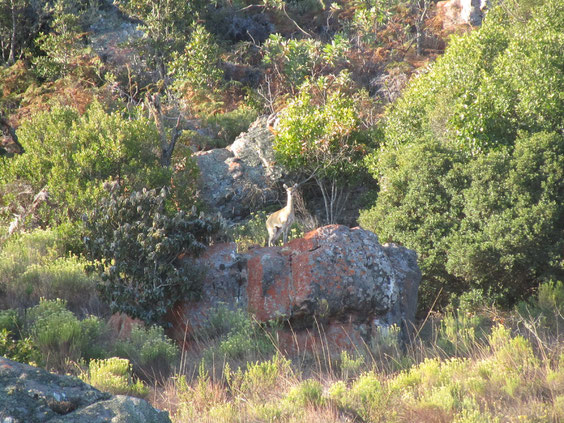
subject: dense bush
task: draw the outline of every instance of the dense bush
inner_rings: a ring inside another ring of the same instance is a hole
[[[159,379],[167,377],[178,362],[179,352],[178,346],[170,339],[165,335],[163,329],[157,326],[146,328],[138,326],[133,326],[129,339],[118,341],[115,346],[115,351],[118,356],[126,358],[132,362],[134,371],[141,376],[148,379],[158,378]]]
[[[180,211],[168,216],[166,209],[167,190],[163,188],[158,194],[155,190],[136,191],[130,194],[115,194],[101,201],[98,207],[85,220],[85,240],[87,256],[92,263],[91,269],[97,271],[103,280],[99,285],[100,295],[109,305],[112,312],[122,312],[150,323],[164,323],[163,319],[168,310],[180,299],[197,298],[199,294],[199,272],[189,258],[197,255],[205,249],[207,238],[218,230],[218,225],[209,220]],[[179,255],[187,256],[183,261]]]
[[[278,79],[294,94],[298,92],[301,85],[308,77],[315,77],[320,75],[322,71],[346,61],[346,52],[349,46],[344,37],[336,36],[331,43],[325,44],[310,38],[306,39],[286,39],[279,34],[271,34],[263,46],[263,63],[273,69]]]
[[[505,8],[491,12],[483,27],[452,42],[444,56],[426,73],[417,78],[388,112],[383,130],[383,148],[367,159],[368,166],[380,182],[381,190],[375,206],[361,214],[361,224],[377,233],[381,239],[397,241],[418,252],[425,281],[422,288],[422,307],[430,307],[438,293],[459,293],[474,287],[493,294],[504,294],[504,301],[511,303],[525,295],[543,279],[562,276],[563,269],[560,261],[564,239],[560,229],[564,218],[563,199],[564,142],[562,131],[563,99],[554,93],[562,92],[564,81],[562,56],[559,52],[563,42],[564,10],[559,2],[548,0],[534,11],[529,20],[512,19]]]
[[[86,260],[73,256],[64,256],[65,246],[61,240],[57,230],[49,230],[37,230],[14,237],[4,244],[0,252],[0,304],[6,307],[29,307],[37,304],[40,298],[53,299],[60,298],[65,300],[72,311],[78,314],[97,312],[102,310],[96,291],[97,277],[85,273]]]
[[[42,359],[42,364],[48,368],[52,368],[60,370],[65,369],[68,361],[77,361],[81,357],[82,347],[84,340],[80,322],[73,313],[66,308],[66,304],[63,300],[48,301],[42,299],[38,305],[30,309],[26,317],[28,330],[34,343],[41,353]]]
[[[439,291],[459,293],[472,287],[481,289],[485,292],[504,294],[505,301],[511,302],[525,295],[544,278],[559,277],[563,274],[560,260],[564,239],[560,230],[564,215],[564,138],[556,133],[539,133],[532,135],[523,134],[517,139],[515,147],[492,151],[472,159],[435,141],[402,147],[399,151],[381,153],[381,163],[385,163],[381,191],[375,207],[361,214],[361,224],[376,231],[382,239],[399,241],[418,252],[426,283],[422,290],[422,303],[429,307]]]
[[[174,88],[184,93],[187,89],[199,92],[213,91],[219,88],[223,79],[223,72],[219,66],[220,62],[220,50],[212,35],[207,31],[203,25],[199,24],[192,27],[190,42],[186,45],[183,54],[174,53],[171,61],[169,65],[169,73],[175,78],[174,83]]]
[[[8,204],[18,201],[17,194],[10,189],[11,184],[26,182],[34,194],[46,187],[49,201],[39,205],[33,216],[41,225],[52,225],[69,220],[77,220],[84,211],[92,208],[104,194],[103,183],[111,179],[118,180],[126,187],[161,186],[168,184],[172,171],[160,168],[155,150],[158,138],[154,124],[140,116],[130,119],[116,112],[107,114],[100,104],[93,104],[83,116],[71,107],[55,107],[50,111],[39,113],[23,123],[17,133],[26,153],[0,163],[0,188],[4,194],[3,203]]]
[[[351,81],[348,74],[342,73],[336,78],[322,78],[304,83],[298,96],[289,102],[288,106],[281,111],[273,148],[280,163],[290,170],[309,177],[313,175],[323,197],[327,223],[337,223],[342,206],[346,203],[348,193],[346,189],[354,178],[363,172],[361,157],[366,153],[367,145],[362,129],[359,107],[359,96],[351,96],[349,89]]]
[[[551,131],[561,129],[564,100],[558,94],[564,90],[564,77],[561,70],[564,65],[564,59],[560,53],[563,42],[564,13],[561,2],[557,0],[546,0],[532,11],[532,16],[527,20],[518,19],[507,9],[500,7],[490,11],[482,27],[464,36],[454,38],[443,56],[411,83],[400,99],[396,101],[387,114],[384,141],[389,148],[434,138],[455,146],[460,150],[473,154],[501,145],[512,145],[519,130],[538,131]]]
[[[207,324],[203,325],[195,334],[196,339],[203,341],[217,340],[217,345],[209,350],[207,354],[211,358],[216,357],[229,360],[245,358],[249,359],[274,352],[274,346],[272,341],[266,328],[257,321],[247,312],[241,309],[232,310],[225,306],[221,305],[214,310],[210,315]]]

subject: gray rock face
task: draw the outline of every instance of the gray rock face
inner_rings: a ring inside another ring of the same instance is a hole
[[[227,148],[194,153],[201,173],[200,183],[201,189],[200,196],[212,211],[218,210],[225,219],[234,220],[247,216],[250,210],[255,209],[260,205],[275,200],[277,193],[271,188],[282,176],[282,170],[275,165],[274,153],[272,149],[273,134],[268,130],[266,117],[261,117],[250,127],[248,132],[242,134]]]
[[[76,378],[52,374],[44,370],[16,362],[0,357],[0,423],[38,423],[47,422],[51,423],[76,422],[100,423],[107,422],[134,423],[141,422],[164,423],[171,423],[167,413],[159,411],[151,407],[146,401],[136,398],[121,396],[113,396],[99,391]]]
[[[485,12],[490,4],[490,0],[446,0],[438,3],[437,7],[443,10],[445,21],[443,26],[448,26],[464,24],[469,24],[475,26],[481,25]]]
[[[350,228],[339,225],[330,225],[311,231],[302,238],[290,241],[284,247],[255,248],[244,254],[236,254],[236,244],[219,244],[210,249],[203,259],[209,270],[205,280],[203,297],[201,303],[184,303],[177,308],[173,325],[177,330],[175,337],[179,339],[204,322],[206,314],[221,303],[248,309],[260,321],[276,320],[290,323],[294,329],[312,329],[318,322],[327,326],[324,331],[326,336],[335,335],[334,344],[342,348],[343,331],[339,329],[346,321],[348,334],[345,341],[354,339],[357,345],[367,342],[378,327],[396,325],[403,328],[404,336],[414,320],[421,273],[418,267],[416,253],[403,247],[392,244],[381,245],[375,233],[359,228]]]

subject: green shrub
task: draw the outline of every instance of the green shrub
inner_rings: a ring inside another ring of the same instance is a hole
[[[7,241],[0,252],[0,302],[9,307],[29,307],[38,303],[41,297],[48,299],[63,298],[73,312],[80,313],[87,311],[98,311],[100,307],[96,291],[97,278],[86,274],[84,267],[86,263],[83,259],[71,256],[63,257],[65,248],[58,236],[59,232],[55,230],[37,230],[22,234]]]
[[[235,372],[231,371],[228,365],[224,370],[224,376],[230,389],[235,396],[241,394],[246,397],[258,398],[265,393],[270,391],[280,384],[283,379],[288,377],[292,371],[290,366],[291,362],[280,354],[276,354],[270,360],[264,361],[258,361],[254,363],[248,363],[245,371],[239,369]]]
[[[52,299],[61,298],[65,300],[69,309],[78,314],[85,309],[97,309],[96,304],[98,300],[96,289],[98,277],[94,275],[88,275],[85,270],[86,260],[75,257],[59,258],[49,263],[32,265],[15,281],[21,292],[22,297],[27,294],[32,302],[36,302],[38,298]]]
[[[80,321],[72,312],[68,310],[66,301],[61,299],[49,300],[41,298],[39,304],[29,309],[26,314],[24,327],[22,333],[29,336],[35,348],[39,350],[41,356],[39,361],[46,367],[58,370],[68,370],[70,363],[77,362],[81,359],[99,358],[107,356],[110,345],[109,332],[105,322],[94,316],[90,316]]]
[[[532,135],[521,134],[513,148],[491,151],[472,158],[463,155],[458,151],[433,141],[401,147],[398,151],[387,150],[380,155],[386,174],[376,205],[370,210],[361,212],[360,223],[366,228],[375,231],[381,239],[394,239],[417,251],[425,281],[420,290],[422,306],[430,307],[441,288],[444,294],[460,293],[473,288],[477,288],[510,305],[545,278],[558,278],[563,272],[558,260],[564,240],[557,224],[563,217],[564,145],[562,136],[555,133],[537,133]]]
[[[18,205],[18,193],[11,193],[10,186],[17,183],[27,183],[35,194],[45,187],[49,196],[48,202],[39,205],[33,213],[34,225],[54,225],[64,222],[80,220],[85,210],[92,209],[108,192],[102,188],[105,182],[119,180],[123,187],[130,190],[145,187],[160,187],[169,185],[173,170],[160,167],[158,152],[158,136],[154,123],[141,116],[125,116],[120,112],[107,113],[100,104],[94,102],[82,116],[74,108],[57,106],[48,111],[35,114],[31,119],[24,121],[18,129],[18,137],[26,152],[11,159],[0,162],[0,190],[9,194],[2,199],[3,204]],[[31,204],[23,204],[24,209],[28,209]]]
[[[82,358],[87,361],[93,359],[101,359],[107,357],[111,348],[112,341],[110,329],[105,321],[96,316],[91,315],[80,321],[81,326],[83,343],[81,347]]]
[[[365,420],[373,421],[377,421],[381,416],[385,415],[385,393],[381,383],[377,376],[373,373],[365,373],[358,378],[351,386],[344,399],[344,405],[354,410]]]
[[[564,322],[564,284],[560,281],[556,281],[550,280],[539,285],[535,296],[525,301],[520,302],[516,307],[520,316],[530,324],[535,323],[539,328],[551,331],[557,335]]]
[[[273,148],[280,163],[289,170],[309,177],[313,175],[324,200],[326,222],[331,224],[336,222],[348,197],[348,188],[351,183],[363,175],[362,159],[368,148],[368,142],[362,128],[361,121],[360,100],[361,94],[351,94],[349,90],[351,81],[348,73],[342,72],[339,76],[331,78],[321,77],[315,80],[308,81],[302,85],[301,91],[280,113],[279,122]]]
[[[45,264],[50,262],[64,254],[64,250],[58,241],[57,233],[52,229],[44,230],[38,229],[27,233],[24,233],[16,237],[12,237],[1,246],[0,255],[0,283],[5,284],[12,280],[15,280],[20,275],[25,272],[28,267],[38,264]]]
[[[189,257],[194,257],[204,250],[209,236],[219,229],[217,222],[180,211],[168,216],[166,208],[167,190],[163,188],[160,192],[145,190],[128,194],[116,194],[100,202],[99,206],[85,219],[85,240],[88,258],[92,263],[91,268],[100,274],[102,281],[98,287],[102,299],[108,303],[112,312],[122,312],[151,324],[165,324],[164,316],[179,298],[196,299],[199,295],[200,271]],[[182,260],[179,255],[189,256]]]
[[[342,351],[340,355],[340,368],[342,377],[346,380],[357,375],[361,368],[365,363],[365,358],[361,355],[357,355],[356,358],[354,356],[350,356],[347,351]]]
[[[177,364],[179,356],[179,350],[177,345],[169,338],[164,334],[164,330],[160,327],[156,326],[145,328],[138,326],[133,326],[129,339],[118,341],[115,345],[115,351],[118,356],[129,359],[133,365],[135,373],[144,378],[166,378],[171,372]]]
[[[295,93],[308,76],[313,77],[318,76],[320,68],[333,66],[346,60],[345,54],[349,47],[347,40],[340,36],[335,37],[332,43],[324,45],[318,41],[311,39],[286,39],[279,34],[271,34],[262,47],[263,53],[263,64],[272,67],[278,76],[291,92]]]
[[[470,316],[461,312],[456,313],[447,313],[441,320],[441,325],[439,331],[439,337],[436,344],[445,352],[449,355],[454,355],[456,356],[469,354],[477,345],[478,340],[483,337],[482,320],[478,315]]]
[[[323,387],[319,381],[312,379],[308,379],[290,389],[284,400],[288,403],[295,407],[305,408],[310,407],[321,407],[325,403],[325,399],[323,395]]]
[[[93,360],[89,362],[88,370],[80,375],[80,378],[89,384],[102,391],[110,393],[114,395],[130,395],[142,398],[146,397],[150,390],[139,380],[134,380],[132,373],[132,368],[129,360],[114,357],[109,359]]]
[[[545,94],[562,92],[564,81],[562,72],[561,35],[564,13],[558,0],[547,0],[532,10],[529,20],[517,20],[508,8],[499,7],[491,11],[481,28],[451,42],[444,56],[412,82],[403,95],[388,111],[382,131],[383,148],[366,158],[367,165],[380,182],[381,189],[375,207],[361,214],[360,222],[365,227],[376,232],[381,239],[396,241],[417,251],[424,277],[420,305],[429,308],[441,289],[443,294],[460,293],[475,287],[499,296],[509,305],[521,298],[542,280],[562,278],[562,266],[558,264],[564,242],[560,228],[563,214],[564,144],[561,131],[561,120],[564,104],[560,95]]]
[[[13,309],[9,309],[5,310],[0,310],[0,330],[6,330],[7,332],[16,333],[21,325],[19,316],[17,310]]]
[[[190,40],[186,45],[183,54],[173,53],[171,61],[169,65],[169,72],[175,78],[174,83],[174,88],[183,93],[188,89],[196,91],[212,92],[220,87],[223,79],[223,72],[220,66],[220,50],[212,35],[206,29],[202,24],[195,24],[192,29],[191,33]]]
[[[30,338],[19,338],[5,328],[0,327],[0,355],[9,359],[23,363],[33,365],[39,360],[39,352]]]
[[[206,353],[206,357],[212,359],[218,356],[228,360],[239,359],[245,358],[251,360],[257,357],[274,352],[274,346],[268,334],[268,329],[255,320],[246,310],[240,309],[233,310],[224,305],[220,305],[211,312],[206,323],[195,334],[195,338],[203,341],[216,340],[215,345],[208,349]]]
[[[53,301],[42,299],[38,305],[29,310],[27,317],[29,332],[34,343],[41,353],[43,364],[48,368],[53,368],[59,370],[67,368],[69,361],[77,362],[81,356],[84,339],[80,322],[66,307],[66,302],[59,299]]]

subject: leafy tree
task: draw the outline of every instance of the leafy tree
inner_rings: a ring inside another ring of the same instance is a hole
[[[276,76],[283,84],[287,85],[292,93],[296,93],[307,77],[315,77],[330,69],[340,62],[346,61],[345,54],[349,47],[347,42],[342,36],[335,36],[332,42],[324,45],[320,42],[310,38],[304,39],[286,39],[279,34],[272,34],[263,46],[263,63],[273,69]]]
[[[100,71],[101,64],[98,58],[86,45],[84,41],[85,34],[82,30],[84,12],[78,4],[69,4],[64,0],[58,0],[51,6],[48,2],[44,8],[44,13],[54,16],[51,23],[52,29],[49,33],[41,33],[36,40],[36,44],[44,54],[32,59],[39,76],[48,80],[54,80],[74,72],[78,76],[89,76],[91,80]]]
[[[339,213],[348,196],[347,183],[362,171],[362,157],[367,147],[362,137],[360,115],[355,97],[349,96],[345,87],[347,80],[346,74],[342,74],[339,80],[322,77],[313,82],[304,84],[299,95],[281,112],[274,145],[274,149],[278,158],[289,170],[314,176],[324,200],[326,219],[328,223],[336,223]]]
[[[564,98],[558,94],[564,89],[563,59],[560,52],[564,39],[564,8],[559,1],[548,0],[532,11],[528,19],[516,18],[505,9],[492,10],[481,28],[465,36],[453,39],[442,59],[412,82],[400,100],[388,110],[382,132],[382,148],[365,159],[369,168],[379,181],[381,189],[375,207],[361,213],[361,224],[374,231],[384,240],[400,242],[418,252],[425,281],[422,290],[422,307],[430,307],[438,293],[459,293],[471,287],[502,294],[509,303],[524,295],[544,278],[562,278],[561,252],[564,240],[561,230],[564,214],[562,118],[564,111]]]
[[[564,237],[561,230],[564,214],[564,137],[556,133],[539,132],[531,135],[524,133],[517,139],[515,147],[495,150],[472,159],[453,148],[434,141],[401,147],[399,151],[389,151],[382,154],[383,174],[378,201],[372,209],[361,212],[360,222],[365,227],[374,231],[384,240],[393,240],[417,251],[426,283],[422,289],[421,298],[424,307],[429,307],[441,290],[445,294],[462,292],[471,288],[477,288],[486,292],[502,294],[508,303],[512,303],[538,285],[539,280],[554,278],[559,280],[564,274],[561,259]]]
[[[217,230],[218,226],[208,220],[180,211],[171,216],[166,214],[165,201],[168,192],[163,188],[159,193],[155,190],[143,190],[129,194],[115,195],[102,201],[85,222],[85,237],[87,256],[93,263],[92,268],[100,273],[103,282],[99,285],[99,291],[102,298],[109,303],[112,312],[122,312],[147,322],[163,324],[165,313],[181,298],[197,298],[200,290],[198,270],[194,266],[193,262],[186,259],[178,260],[180,255],[195,256],[204,251],[206,239]]]
[[[192,204],[194,183],[194,165],[187,161],[182,169],[161,167],[158,154],[158,134],[153,123],[140,115],[131,119],[117,112],[107,114],[99,104],[95,103],[81,117],[75,109],[67,107],[55,107],[50,111],[37,114],[31,119],[23,123],[18,130],[19,139],[26,153],[0,162],[0,188],[3,194],[2,202],[7,205],[20,200],[14,187],[24,184],[30,187],[32,192],[36,193],[45,188],[49,196],[48,203],[37,212],[41,225],[50,225],[79,219],[84,210],[90,209],[107,193],[102,186],[109,181],[117,182],[127,189],[136,189],[167,186],[177,178],[184,179],[184,175],[191,175],[184,183],[175,185],[174,198]]]
[[[563,44],[564,12],[560,1],[546,0],[544,4],[533,10],[531,18],[527,21],[515,20],[504,8],[497,8],[489,12],[483,26],[467,35],[453,38],[445,54],[427,71],[413,81],[403,95],[388,112],[385,125],[385,142],[391,149],[405,143],[412,143],[432,137],[440,139],[472,154],[501,145],[512,145],[519,130],[551,131],[562,128],[562,115],[564,111],[564,99],[559,95],[564,89],[564,78],[561,70],[564,66],[564,58],[560,52]]]
[[[179,91],[184,92],[187,88],[197,91],[203,91],[214,90],[220,87],[223,77],[223,72],[219,66],[220,60],[220,50],[212,35],[200,24],[195,24],[192,30],[189,43],[185,47],[183,54],[174,53],[169,68],[171,76],[175,78],[174,87]]]
[[[149,65],[155,65],[159,71],[162,80],[166,74],[166,66],[173,51],[179,51],[186,38],[186,34],[195,17],[199,7],[199,2],[192,0],[161,0],[157,1],[151,0],[119,0],[118,4],[128,13],[140,19],[143,23],[140,28],[146,32],[140,46],[144,48],[152,61]]]

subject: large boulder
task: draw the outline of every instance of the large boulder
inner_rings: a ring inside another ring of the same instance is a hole
[[[76,378],[52,374],[42,369],[15,362],[0,356],[0,422],[7,423],[40,423],[44,422],[55,423],[85,422],[94,423],[116,422],[125,423],[149,422],[154,423],[171,423],[168,413],[156,410],[145,401],[138,398],[123,396],[113,396],[99,391]]]
[[[219,211],[225,219],[236,220],[248,216],[249,212],[259,206],[276,199],[278,193],[272,187],[282,178],[282,171],[280,167],[275,165],[274,153],[272,148],[273,136],[270,130],[267,117],[262,117],[250,126],[248,132],[242,134],[227,148],[216,149],[193,153],[200,170],[200,196],[210,209]]]
[[[303,335],[304,341],[310,338],[309,334],[321,324],[328,342],[339,348],[356,347],[370,341],[371,336],[380,328],[398,325],[406,335],[415,317],[418,289],[421,277],[415,252],[393,244],[380,245],[376,235],[370,231],[338,225],[330,225],[311,231],[302,238],[293,240],[282,247],[255,248],[244,254],[236,254],[236,244],[222,244],[212,247],[203,259],[203,264],[209,269],[205,279],[202,301],[195,303],[182,303],[175,309],[173,325],[176,329],[175,339],[184,339],[199,326],[204,324],[209,313],[221,304],[247,309],[260,321],[278,321],[291,328],[286,337],[290,342]]]
[[[490,0],[448,0],[444,1],[439,1],[437,4],[438,13],[443,17],[443,28],[447,29],[456,25],[469,24],[473,26],[479,26],[483,19],[485,11],[489,5]]]

